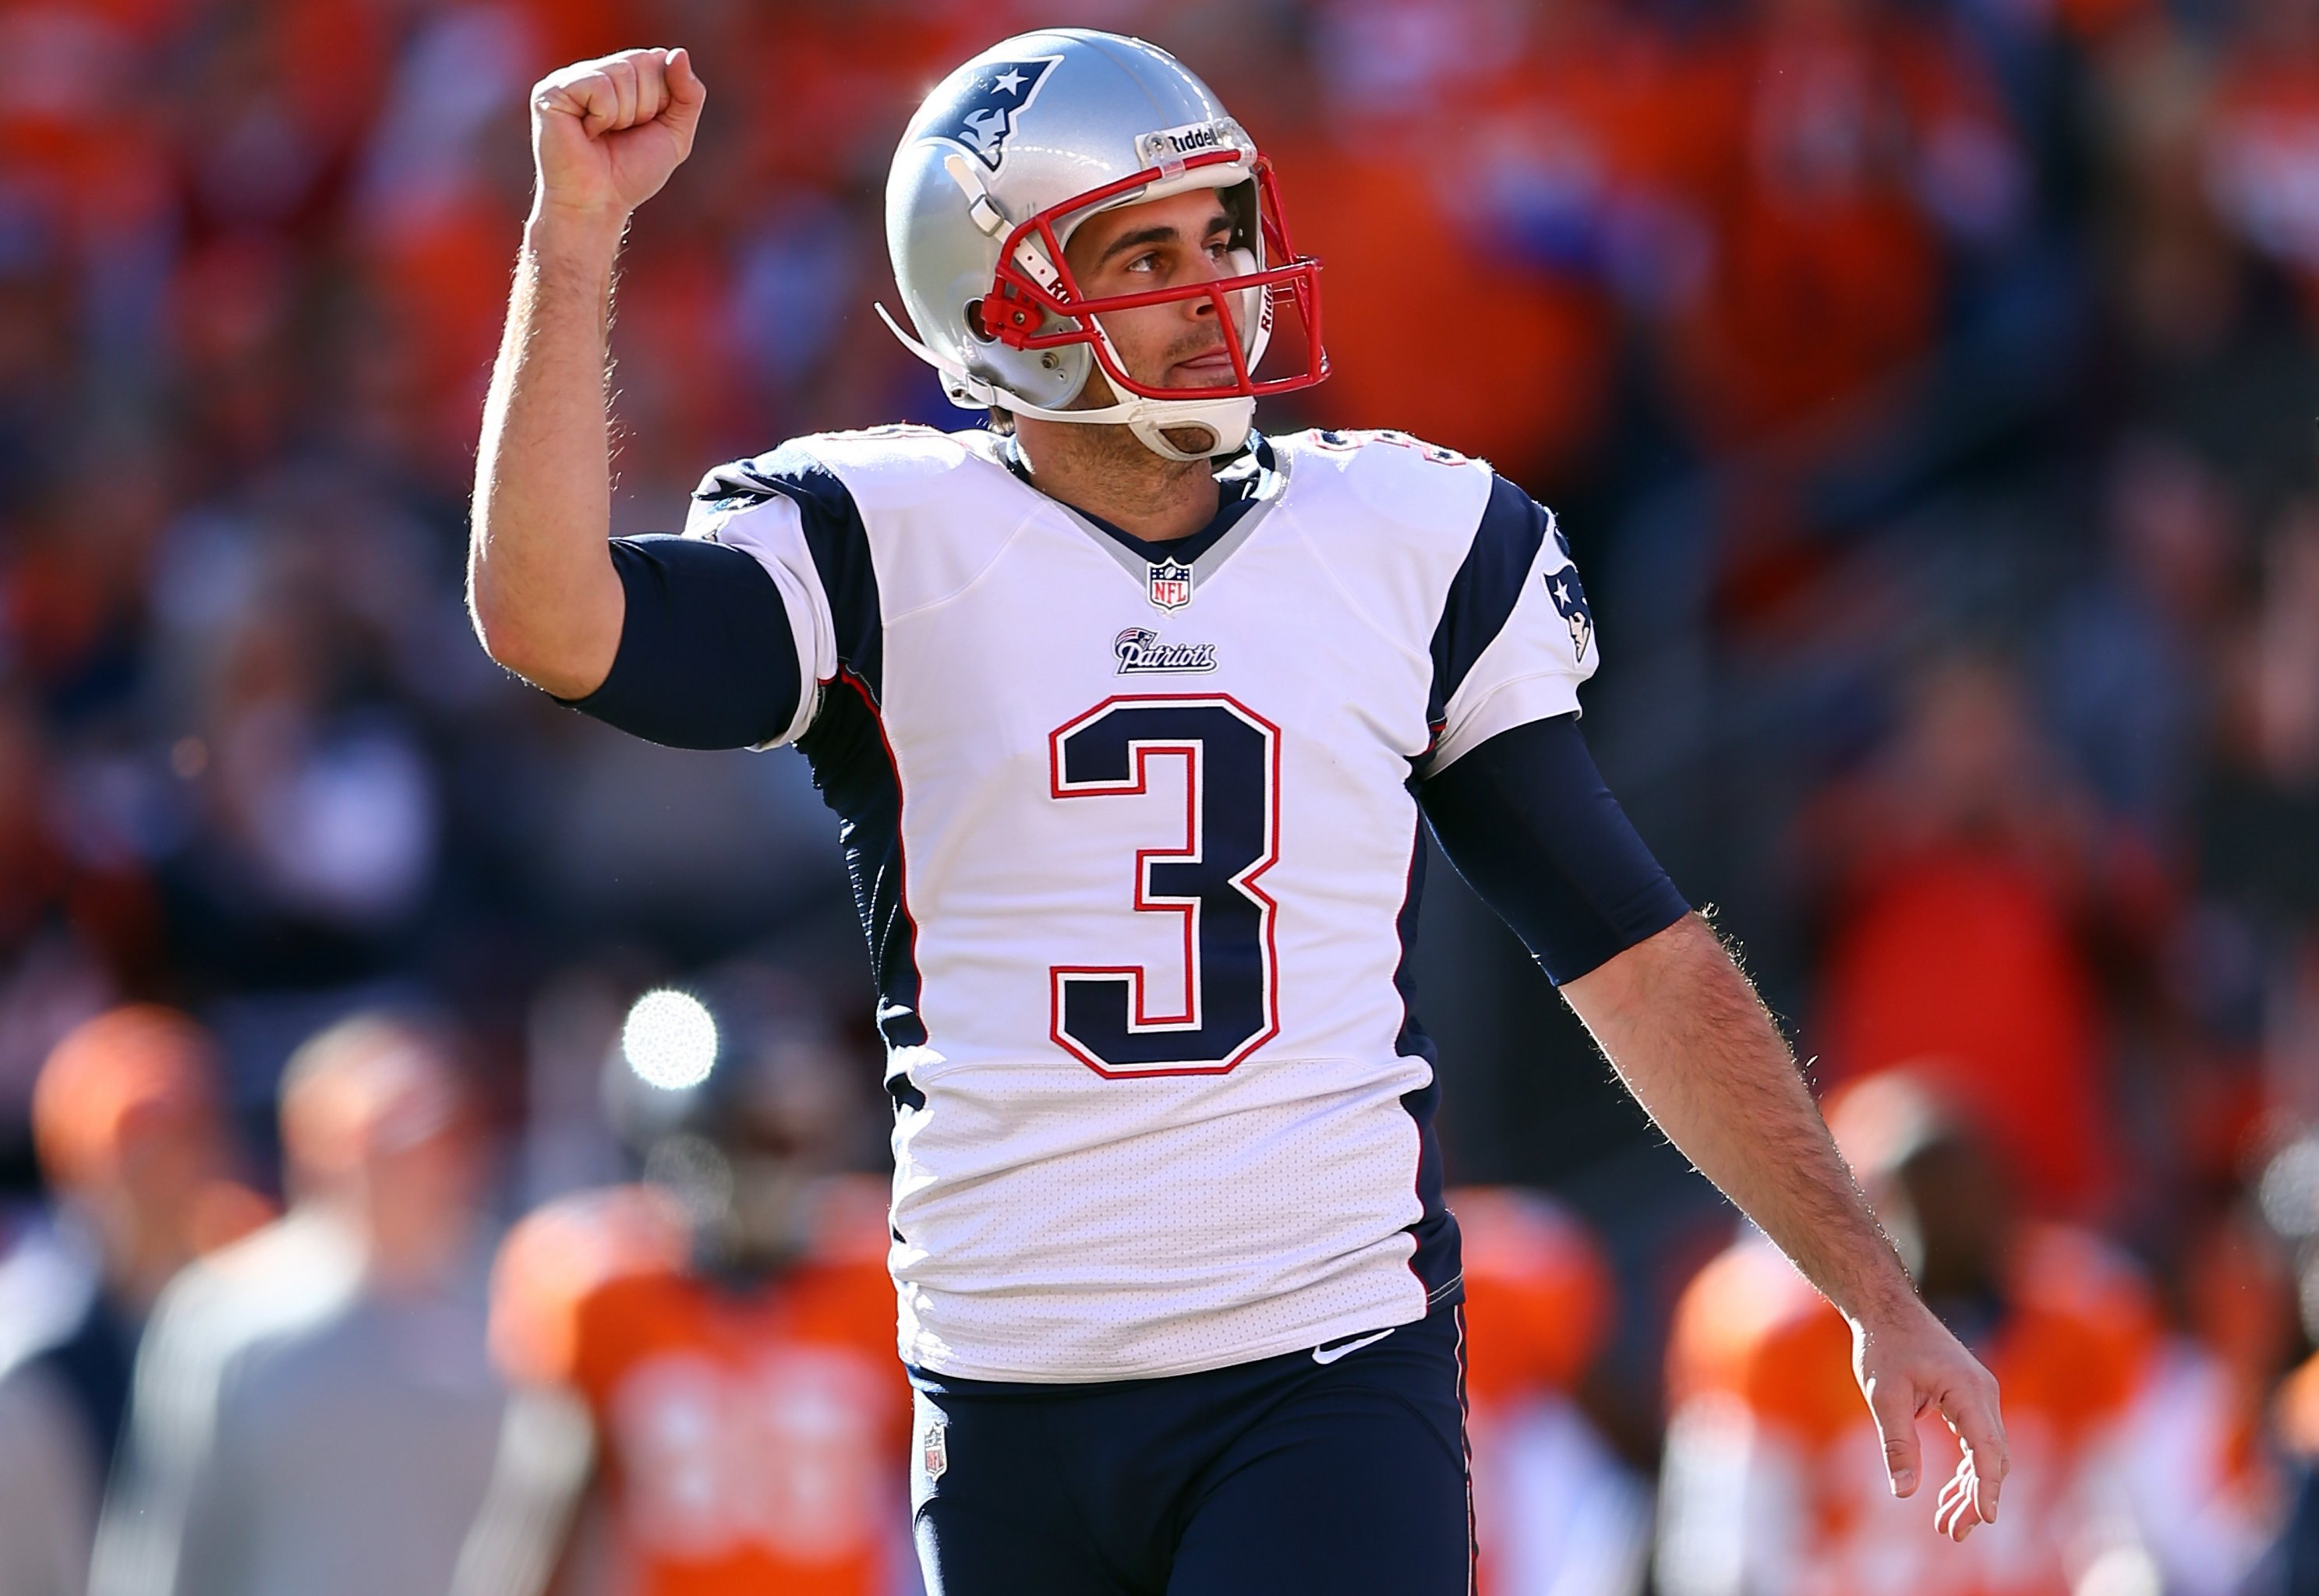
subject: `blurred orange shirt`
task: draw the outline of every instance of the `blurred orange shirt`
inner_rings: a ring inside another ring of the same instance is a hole
[[[744,1596],[775,1590],[801,1596],[881,1596],[895,1585],[894,1561],[907,1546],[903,1468],[910,1403],[895,1351],[893,1292],[875,1247],[835,1247],[753,1290],[735,1292],[699,1278],[686,1267],[684,1224],[660,1195],[632,1186],[563,1200],[524,1221],[505,1243],[494,1283],[492,1336],[496,1355],[516,1379],[565,1385],[584,1399],[599,1428],[603,1483],[629,1588],[642,1596]]]
[[[2158,1334],[2154,1307],[2140,1275],[2098,1238],[2053,1226],[2029,1231],[2016,1251],[2004,1318],[1976,1352],[1999,1380],[2011,1462],[2000,1518],[1956,1546],[1933,1532],[1934,1501],[1958,1463],[1958,1447],[1936,1414],[1920,1419],[1921,1485],[1907,1501],[1890,1497],[1879,1435],[1852,1374],[1849,1326],[1767,1242],[1750,1235],[1695,1277],[1677,1306],[1669,1348],[1670,1434],[1662,1573],[1676,1591],[1701,1585],[1681,1564],[1683,1557],[1720,1559],[1718,1589],[1837,1596],[2069,1596],[2080,1560],[2097,1549],[2103,1519],[2124,1508],[2098,1496],[2100,1453],[2147,1377]],[[1746,1570],[1738,1581],[1727,1579],[1732,1559]]]
[[[1926,845],[1882,864],[1865,885],[1834,938],[1824,978],[1818,1042],[1829,1085],[1904,1064],[1953,1094],[1997,1142],[2035,1206],[2051,1213],[2082,1215],[2097,1202],[2107,1179],[2109,1157],[2100,1078],[2100,1022],[2093,978],[2057,890],[2034,866],[1969,841]]]

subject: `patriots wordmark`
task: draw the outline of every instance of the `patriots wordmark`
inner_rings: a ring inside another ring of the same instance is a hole
[[[1217,668],[1216,645],[1212,643],[1163,643],[1155,631],[1146,627],[1132,627],[1123,630],[1114,640],[1114,649],[1118,674],[1214,672]]]

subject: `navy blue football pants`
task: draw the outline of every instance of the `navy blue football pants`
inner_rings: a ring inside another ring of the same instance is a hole
[[[1450,1305],[1365,1346],[1353,1340],[1296,1354],[1187,1375],[1081,1385],[1024,1384],[959,1380],[916,1370],[912,1499],[917,1543],[931,1596],[1467,1596],[1473,1560],[1468,1467],[1464,1428],[1462,1308]]]

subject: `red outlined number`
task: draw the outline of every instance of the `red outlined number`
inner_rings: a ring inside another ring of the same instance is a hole
[[[1177,981],[1139,965],[1077,964],[1051,966],[1051,1034],[1056,1043],[1105,1077],[1220,1074],[1232,1069],[1277,1032],[1277,904],[1258,883],[1278,857],[1280,735],[1277,726],[1228,696],[1121,695],[1108,699],[1051,734],[1051,792],[1059,800],[1145,794],[1153,761],[1181,760],[1187,796],[1184,837],[1179,843],[1135,849],[1132,899],[1134,911],[1181,916],[1183,960]]]

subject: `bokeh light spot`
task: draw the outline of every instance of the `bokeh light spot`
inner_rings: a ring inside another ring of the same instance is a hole
[[[698,1085],[708,1077],[716,1059],[718,1040],[715,1021],[705,1005],[694,996],[671,988],[646,992],[631,1006],[621,1032],[621,1050],[630,1070],[648,1084],[666,1090],[680,1090]]]

